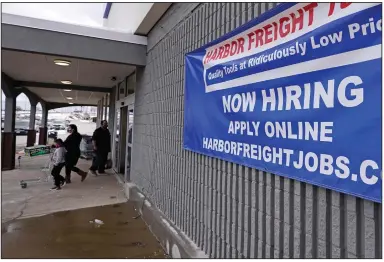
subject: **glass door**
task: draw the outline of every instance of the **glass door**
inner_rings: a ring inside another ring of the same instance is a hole
[[[133,104],[128,106],[128,111],[127,118],[128,126],[127,124],[128,129],[127,133],[126,154],[126,160],[125,177],[125,181],[129,182],[131,178],[130,176],[131,172],[131,160],[133,141],[133,131],[134,111],[134,106]]]
[[[117,174],[118,173],[119,159],[119,142],[120,124],[120,109],[119,107],[116,111],[116,125],[114,134],[114,138],[113,140],[115,144],[114,149],[114,156],[115,158],[113,162],[114,164],[114,170]]]
[[[119,140],[117,146],[118,150],[117,154],[118,154],[117,168],[116,172],[119,174],[123,175],[125,174],[126,154],[126,150],[127,130],[127,121],[128,107],[126,106],[120,108],[120,112],[119,131]]]

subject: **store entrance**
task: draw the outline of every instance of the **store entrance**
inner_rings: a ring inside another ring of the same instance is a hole
[[[134,72],[118,85],[118,91],[115,104],[116,112],[113,151],[113,162],[114,170],[117,174],[121,175],[124,181],[130,181],[131,165],[131,160],[133,136],[133,115],[135,100],[136,75]]]
[[[128,106],[124,106],[126,107],[121,107],[116,110],[116,123],[117,123],[115,135],[115,153],[116,159],[114,167],[115,172],[123,176],[125,174],[126,154],[126,148],[127,128],[127,124]]]

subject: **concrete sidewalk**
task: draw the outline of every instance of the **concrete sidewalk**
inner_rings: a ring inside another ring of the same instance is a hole
[[[90,207],[121,203],[127,201],[122,188],[118,183],[113,174],[101,175],[96,177],[90,174],[83,183],[80,180],[80,176],[72,172],[72,183],[67,185],[61,191],[49,191],[53,184],[53,181],[49,173],[50,181],[39,183],[28,183],[27,189],[22,189],[20,185],[21,180],[33,179],[41,177],[45,177],[47,173],[41,170],[48,161],[48,156],[40,156],[32,158],[24,157],[21,160],[21,168],[10,171],[2,172],[2,223],[13,219],[44,215],[60,211],[71,210]],[[79,160],[78,167],[86,171],[90,165],[90,161]],[[61,173],[64,175],[64,168]]]

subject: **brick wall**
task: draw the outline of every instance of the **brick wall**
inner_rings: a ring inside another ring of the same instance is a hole
[[[275,6],[275,3],[175,3],[167,12],[148,35],[147,66],[143,69],[139,69],[137,76],[138,85],[136,89],[132,181],[137,184],[157,207],[207,254],[214,258],[381,258],[382,207],[378,204],[246,167],[183,150],[182,146],[183,132],[184,88],[184,54],[229,32]]]

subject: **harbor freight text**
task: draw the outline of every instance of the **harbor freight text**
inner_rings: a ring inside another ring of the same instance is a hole
[[[307,152],[283,148],[279,148],[239,142],[229,141],[218,139],[203,137],[203,148],[209,150],[215,151],[235,156],[240,156],[246,158],[288,167],[292,166],[297,169],[305,169],[309,172],[317,172],[321,174],[329,176],[334,174],[337,177],[341,179],[351,179],[352,181],[356,181],[360,180],[368,185],[374,185],[379,181],[380,173],[379,166],[375,161],[369,160],[363,161],[360,165],[359,175],[355,174],[351,174],[351,170],[349,168],[350,160],[344,156],[339,156],[335,158],[331,155],[327,154],[317,154],[313,152]]]

